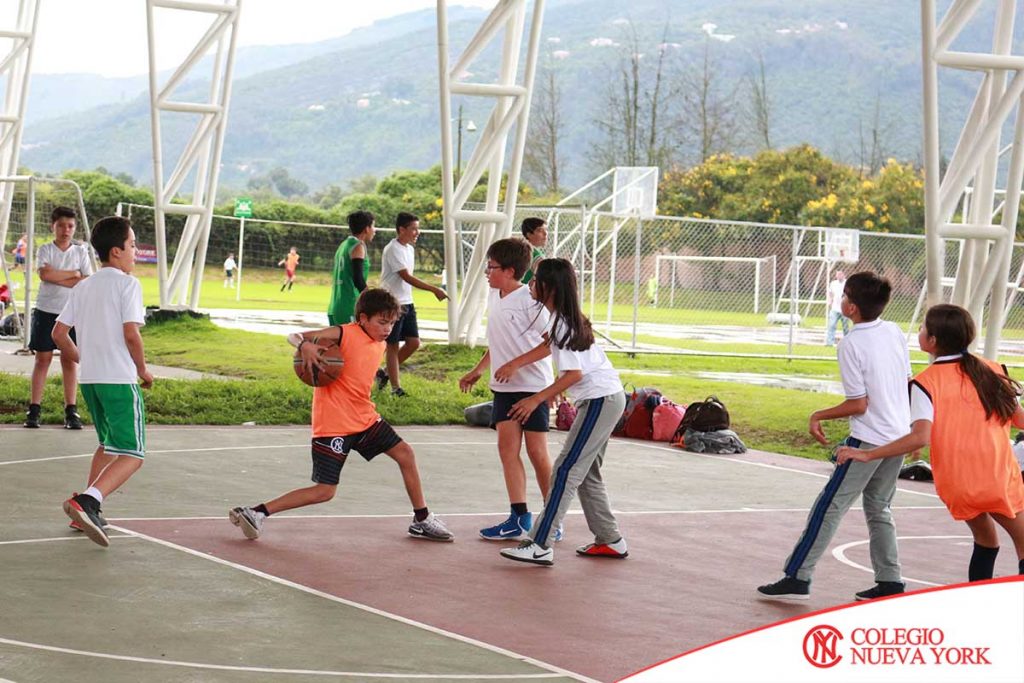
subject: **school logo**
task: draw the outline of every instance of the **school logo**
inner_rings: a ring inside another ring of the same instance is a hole
[[[809,630],[803,641],[803,653],[807,661],[812,665],[819,668],[830,668],[842,661],[842,656],[837,653],[838,643],[843,637],[839,630],[829,625],[818,625]]]
[[[344,439],[341,437],[334,437],[330,443],[330,447],[332,451],[337,454],[343,453],[344,447]]]

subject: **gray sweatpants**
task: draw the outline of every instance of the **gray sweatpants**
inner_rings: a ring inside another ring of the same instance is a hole
[[[587,523],[597,543],[613,543],[622,537],[612,511],[600,470],[609,438],[625,407],[625,396],[621,391],[605,397],[582,401],[578,406],[578,413],[561,452],[553,466],[551,486],[548,499],[538,521],[534,523],[529,536],[538,544],[548,548],[552,533],[561,523],[577,490]]]
[[[816,565],[833,538],[843,517],[859,495],[863,494],[863,507],[869,534],[869,551],[876,582],[901,582],[901,570],[899,562],[895,526],[890,510],[903,460],[901,455],[867,462],[850,461],[836,468],[810,510],[803,533],[784,567],[785,575],[810,582]],[[857,447],[867,450],[876,446],[861,441]]]

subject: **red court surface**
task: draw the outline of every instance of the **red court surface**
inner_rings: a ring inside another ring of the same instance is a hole
[[[556,544],[556,566],[549,568],[511,562],[497,555],[501,545],[477,539],[476,530],[492,518],[484,515],[456,515],[445,518],[458,538],[451,544],[432,543],[405,537],[406,516],[276,517],[269,520],[259,541],[248,541],[226,520],[120,521],[117,526],[203,553],[355,603],[516,652],[596,680],[611,681],[679,653],[775,621],[851,600],[854,592],[873,585],[871,574],[855,567],[869,564],[862,514],[855,509],[848,514],[833,545],[842,557],[823,556],[809,602],[797,604],[768,603],[755,600],[754,586],[778,578],[782,561],[802,523],[805,512],[751,511],[624,513],[620,519],[632,553],[625,561],[575,557],[574,547],[591,540],[581,515],[567,517],[565,543]],[[963,530],[938,509],[904,509],[897,512],[905,574],[912,588],[960,580],[936,568],[964,566],[970,550]]]

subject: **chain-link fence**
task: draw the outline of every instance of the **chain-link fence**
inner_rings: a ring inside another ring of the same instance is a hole
[[[582,207],[556,208],[522,206],[517,209],[516,223],[533,214],[549,219],[548,254],[572,260],[578,272],[585,310],[609,343],[627,348],[722,354],[749,353],[776,356],[826,356],[827,288],[838,269],[848,274],[869,269],[889,279],[894,291],[884,317],[901,325],[913,342],[922,313],[925,267],[925,236],[835,230],[830,228],[781,225],[660,216],[645,218],[590,211]],[[1024,264],[1024,244],[1014,247],[1001,354],[1024,354],[1024,290],[1020,287]],[[946,240],[944,281],[947,296],[955,275],[962,240]],[[848,250],[834,248],[838,237],[852,238],[844,242]]]
[[[6,223],[0,222],[0,243],[2,247],[0,254],[0,339],[16,339],[26,347],[28,322],[26,312],[31,310],[39,285],[35,262],[39,247],[53,240],[54,236],[51,225],[51,212],[58,206],[71,208],[77,212],[76,230],[72,238],[74,242],[89,244],[89,224],[79,187],[71,180],[18,176],[0,179],[3,186],[3,198],[10,201],[10,209]],[[4,207],[0,206],[0,219]]]

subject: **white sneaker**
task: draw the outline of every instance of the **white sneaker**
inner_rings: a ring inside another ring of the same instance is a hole
[[[442,542],[453,542],[454,536],[444,523],[431,512],[423,521],[415,521],[409,526],[408,531],[409,535],[415,538],[421,538],[427,540]]]
[[[502,556],[512,560],[531,563],[546,566],[553,566],[553,549],[549,548],[544,548],[531,540],[525,540],[514,548],[507,548],[500,551]]]
[[[267,515],[261,512],[256,511],[250,507],[236,507],[229,511],[229,518],[232,523],[241,529],[246,538],[254,540],[260,536],[263,523]]]

